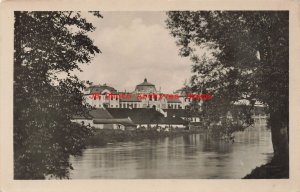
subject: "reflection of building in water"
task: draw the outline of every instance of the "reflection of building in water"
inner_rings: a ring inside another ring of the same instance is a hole
[[[136,86],[134,91],[130,92],[120,92],[110,86],[105,85],[94,85],[87,88],[84,93],[84,101],[93,107],[98,108],[144,108],[167,109],[185,109],[191,103],[192,99],[185,96],[185,91],[181,89],[175,92],[175,94],[167,94],[169,95],[173,95],[173,97],[162,97],[163,93],[159,90],[156,89],[155,85],[147,81],[146,77],[143,82],[137,85]],[[140,97],[146,93],[147,97]]]

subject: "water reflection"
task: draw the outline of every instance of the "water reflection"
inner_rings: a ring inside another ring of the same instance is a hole
[[[164,138],[153,140],[147,140],[135,142],[118,143],[99,148],[94,148],[86,149],[81,157],[71,158],[70,160],[73,165],[74,169],[71,173],[71,178],[76,179],[130,179],[134,178],[141,179],[145,178],[150,179],[171,179],[180,178],[195,179],[218,178],[240,178],[244,176],[257,166],[266,163],[272,155],[271,133],[263,126],[256,126],[254,127],[235,134],[235,143],[230,143],[213,139],[205,134],[197,134],[172,138]]]

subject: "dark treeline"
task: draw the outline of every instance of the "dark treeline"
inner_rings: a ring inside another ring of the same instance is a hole
[[[207,118],[211,121],[218,122],[230,111],[233,103],[242,99],[249,101],[250,106],[254,106],[255,102],[260,102],[268,107],[269,123],[271,129],[274,154],[272,162],[274,166],[281,167],[284,173],[281,177],[288,177],[289,163],[289,81],[289,11],[197,11],[193,12],[187,11],[172,11],[167,13],[168,17],[166,21],[168,27],[172,35],[177,39],[177,43],[180,48],[180,55],[184,57],[190,57],[193,63],[192,70],[194,74],[188,87],[196,92],[213,94],[212,98],[209,102],[205,102],[203,106]],[[197,51],[202,48],[207,49],[207,55],[199,55]],[[245,117],[249,117],[249,124],[251,121],[249,113],[245,113]],[[263,178],[269,176],[266,174],[259,176]]]
[[[95,54],[100,52],[86,33],[95,30],[94,26],[82,17],[80,12],[15,12],[14,35],[14,126],[13,130],[14,154],[14,179],[43,179],[48,175],[60,178],[68,177],[69,171],[72,167],[68,160],[70,155],[79,155],[85,147],[85,140],[92,133],[90,129],[70,121],[71,117],[76,114],[82,114],[87,113],[82,106],[82,100],[81,91],[85,86],[77,77],[70,74],[73,70],[80,70],[80,64],[89,63]],[[102,17],[98,12],[90,12],[97,17]],[[57,74],[64,74],[65,78],[58,78]],[[75,31],[70,31],[71,26]]]

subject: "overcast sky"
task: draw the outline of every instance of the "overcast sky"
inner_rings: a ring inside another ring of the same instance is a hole
[[[191,63],[188,58],[183,58],[178,55],[179,49],[175,43],[175,39],[170,35],[165,23],[166,16],[165,12],[102,12],[104,19],[99,19],[93,18],[92,22],[97,29],[90,35],[102,52],[102,54],[98,54],[88,66],[82,67],[84,72],[77,75],[83,80],[89,80],[96,84],[107,84],[115,88],[120,91],[133,91],[136,85],[143,82],[144,78],[148,78],[148,82],[155,84],[157,89],[161,88],[164,93],[170,93],[182,87],[185,81],[190,78]]]

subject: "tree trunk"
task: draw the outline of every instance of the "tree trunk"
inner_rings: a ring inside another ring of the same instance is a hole
[[[289,146],[288,125],[288,117],[283,113],[282,113],[278,110],[271,110],[270,115],[270,122],[272,137],[272,141],[274,153],[274,158],[272,159],[281,165],[288,165],[289,161]]]

